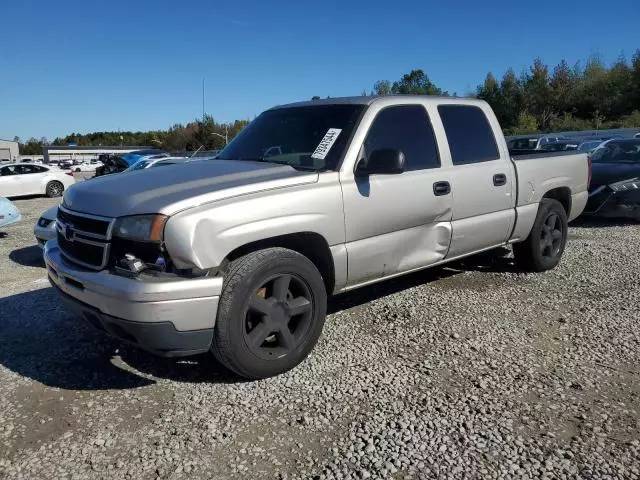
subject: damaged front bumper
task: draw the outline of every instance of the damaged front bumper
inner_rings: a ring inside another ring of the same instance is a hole
[[[583,214],[591,216],[595,216],[607,218],[620,218],[640,220],[640,178],[636,177],[606,185],[602,185],[597,187],[589,193],[589,198]]]
[[[50,282],[57,289],[68,308],[96,328],[113,336],[160,356],[185,356],[208,351],[212,341],[218,304],[223,282],[222,277],[212,277],[189,279],[176,277],[170,278],[160,277],[149,274],[142,274],[132,278],[117,275],[107,270],[97,271],[87,269],[73,263],[63,256],[56,240],[47,241],[44,247],[44,257]]]

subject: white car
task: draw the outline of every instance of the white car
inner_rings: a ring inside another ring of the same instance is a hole
[[[82,163],[75,165],[71,166],[71,170],[75,172],[95,172],[97,168],[103,165],[103,163],[101,162],[82,162]]]
[[[56,233],[55,222],[58,210],[58,206],[54,206],[43,212],[34,227],[34,234],[36,238],[37,244],[40,248],[44,248],[45,243],[49,240],[56,238]]]
[[[71,174],[50,166],[36,165],[28,163],[13,163],[0,166],[0,196],[9,197],[13,197],[31,195],[45,195],[49,197],[58,197],[62,195],[65,190],[75,183],[75,180]]]

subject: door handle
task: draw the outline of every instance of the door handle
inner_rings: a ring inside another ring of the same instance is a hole
[[[433,191],[435,196],[443,196],[448,194],[451,192],[451,188],[449,182],[445,181],[441,181],[439,182],[435,182],[433,185]]]
[[[494,186],[502,186],[506,184],[507,182],[507,178],[505,174],[499,173],[501,174],[495,174],[493,177],[493,182]]]

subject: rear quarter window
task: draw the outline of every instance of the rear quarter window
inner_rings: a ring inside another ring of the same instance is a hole
[[[499,155],[496,140],[488,120],[481,108],[475,106],[454,104],[437,106],[444,127],[452,157],[453,165],[459,165],[484,162],[499,159]]]

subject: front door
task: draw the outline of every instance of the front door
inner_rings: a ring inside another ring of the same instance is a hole
[[[20,195],[28,195],[41,194],[44,190],[41,186],[43,174],[40,171],[40,167],[29,164],[25,164],[17,166],[20,177],[20,188],[21,190]]]
[[[19,190],[19,181],[20,177],[17,173],[17,165],[9,165],[0,168],[0,196],[9,197],[20,195]]]
[[[357,160],[366,162],[367,156],[376,150],[386,148],[402,151],[405,156],[405,172],[398,174],[372,175],[365,177],[357,177],[351,172],[341,172],[345,217],[346,246],[348,257],[348,288],[394,274],[426,266],[442,260],[446,254],[449,247],[451,233],[452,197],[447,187],[451,169],[441,170],[437,144],[427,111],[421,104],[384,107],[376,115],[366,136]]]

